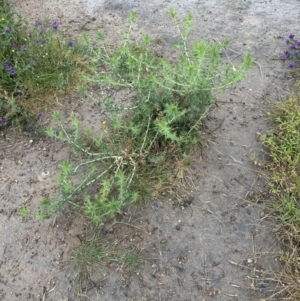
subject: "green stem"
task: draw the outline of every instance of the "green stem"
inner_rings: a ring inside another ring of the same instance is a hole
[[[188,53],[186,41],[186,37],[183,35],[178,23],[177,19],[174,19],[174,22],[175,26],[179,33],[182,41],[183,43],[185,55],[187,58],[190,63],[189,53],[188,55]]]
[[[189,135],[191,132],[192,131],[196,128],[201,121],[207,116],[208,112],[212,106],[214,104],[212,104],[208,106],[203,114],[201,114],[201,116],[198,120],[188,132]]]
[[[145,145],[146,139],[148,135],[149,128],[151,119],[151,115],[149,115],[149,117],[146,131],[143,141],[142,145],[140,149],[140,154],[141,154]]]
[[[108,159],[119,159],[122,157],[120,156],[110,156],[106,157],[103,157],[88,161],[81,163],[75,167],[77,168],[74,169],[74,172],[76,172],[79,167],[90,163],[101,161]]]

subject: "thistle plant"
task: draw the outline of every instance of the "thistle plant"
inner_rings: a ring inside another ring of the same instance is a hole
[[[245,72],[253,64],[250,54],[245,55],[243,63],[238,66],[234,66],[229,63],[224,66],[221,54],[229,44],[227,40],[221,45],[209,43],[206,39],[199,42],[189,40],[189,35],[192,25],[192,16],[188,15],[185,19],[182,28],[179,22],[175,11],[171,10],[170,15],[179,35],[181,42],[173,46],[178,52],[178,57],[175,63],[165,58],[157,57],[151,47],[151,38],[147,35],[138,43],[131,39],[132,24],[135,20],[135,14],[131,13],[129,30],[122,34],[123,43],[117,51],[109,53],[102,39],[101,48],[97,63],[105,70],[100,73],[94,67],[94,74],[87,79],[99,85],[105,95],[108,86],[111,89],[128,89],[133,92],[130,109],[130,120],[138,134],[147,131],[151,133],[153,139],[167,139],[175,143],[180,144],[184,142],[184,137],[190,136],[191,132],[198,127],[210,108],[214,103],[215,95],[221,91],[244,78]],[[125,107],[118,108],[123,111]]]
[[[251,56],[247,54],[240,65],[234,66],[229,62],[223,63],[222,54],[228,45],[228,40],[221,45],[212,44],[205,40],[198,42],[189,40],[189,36],[192,25],[192,16],[188,15],[181,26],[174,10],[170,10],[170,16],[182,42],[174,45],[178,57],[175,63],[166,58],[158,57],[152,49],[150,36],[146,35],[138,43],[131,38],[136,17],[135,13],[131,13],[129,19],[129,29],[121,33],[122,44],[115,52],[109,52],[105,44],[103,34],[98,32],[99,44],[96,48],[88,36],[84,36],[85,43],[93,57],[89,76],[85,76],[86,81],[99,87],[104,98],[99,102],[106,108],[107,120],[98,134],[82,129],[79,120],[72,116],[70,120],[72,126],[66,127],[57,113],[55,117],[58,124],[58,130],[50,129],[47,132],[50,137],[66,142],[72,146],[75,152],[81,153],[82,161],[74,165],[69,162],[62,164],[59,181],[58,202],[45,200],[41,215],[48,216],[59,209],[67,202],[79,207],[96,223],[113,218],[127,206],[135,203],[146,195],[147,185],[154,187],[157,182],[163,183],[170,178],[174,167],[174,161],[182,159],[192,146],[198,142],[198,130],[203,120],[214,103],[216,96],[226,88],[243,79],[252,62]],[[128,92],[132,95],[128,106],[122,106],[111,98],[111,92],[121,89]],[[96,187],[96,192],[91,193],[91,187]],[[82,179],[77,182],[80,174]],[[80,88],[86,93],[86,89]]]
[[[76,117],[72,116],[70,120],[73,128],[66,129],[62,123],[60,114],[56,113],[54,117],[58,124],[59,130],[48,129],[47,134],[51,137],[69,143],[73,148],[74,152],[80,152],[88,159],[85,159],[75,166],[68,162],[63,162],[61,166],[61,172],[58,181],[59,185],[58,190],[58,199],[53,199],[45,198],[42,202],[42,207],[37,217],[45,218],[60,210],[65,203],[70,203],[76,206],[80,206],[83,210],[91,219],[95,223],[101,222],[105,218],[114,218],[116,214],[121,212],[124,207],[136,202],[139,196],[139,194],[134,185],[138,162],[140,159],[140,155],[133,153],[129,153],[127,149],[116,146],[114,139],[113,141],[107,136],[101,133],[100,137],[96,138],[92,136],[90,131],[83,131],[79,121]],[[75,197],[91,185],[95,186],[99,192],[92,196],[84,195],[84,201],[79,205],[73,202]],[[72,180],[73,176],[77,174],[84,175],[76,185]],[[88,145],[97,150],[97,152],[92,151]]]

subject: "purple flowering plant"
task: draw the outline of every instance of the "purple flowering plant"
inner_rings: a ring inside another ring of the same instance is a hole
[[[10,75],[14,75],[15,74],[15,70],[13,66],[10,66],[10,67],[6,69],[7,73]]]
[[[14,91],[14,80],[21,80],[23,86],[30,90],[23,80],[30,81],[34,86],[34,90],[40,89],[47,90],[52,87],[61,86],[62,80],[57,77],[57,70],[59,65],[75,67],[77,63],[71,63],[64,60],[72,60],[72,53],[77,51],[74,40],[65,40],[61,38],[58,31],[59,27],[59,21],[53,20],[49,25],[37,19],[30,28],[14,27],[14,23],[9,23],[3,24],[2,32],[5,39],[4,43],[7,47],[4,49],[4,53],[0,53],[0,57],[4,58],[1,62],[3,66],[0,72],[0,82],[1,80],[1,75],[3,79],[7,78],[11,88],[7,87],[8,91]],[[44,70],[47,70],[47,77],[43,76]],[[70,55],[63,55],[64,51],[68,52]],[[68,76],[63,76],[63,78],[71,78]],[[69,73],[68,69],[63,70]],[[71,53],[69,48],[72,48]],[[32,82],[34,78],[35,83]],[[18,76],[12,77],[17,74]],[[16,66],[18,67],[16,71]]]
[[[12,75],[16,74],[15,73],[15,70],[13,66],[11,65],[6,61],[3,62],[3,67],[7,73],[7,74]]]
[[[22,90],[18,95],[18,99],[13,103],[6,102],[2,105],[0,98],[0,124],[11,124],[12,119],[19,119],[27,114],[24,109],[22,102],[26,103],[23,98],[39,96],[43,94],[55,93],[55,90],[62,90],[74,83],[73,79],[84,69],[78,65],[78,57],[84,55],[75,41],[70,38],[66,38],[61,35],[59,20],[50,20],[50,22],[37,19],[30,24],[26,23],[10,9],[9,1],[5,0],[5,6],[8,6],[1,12],[2,20],[0,23],[1,43],[0,52],[0,85],[8,95],[12,95],[17,88]],[[42,118],[42,113],[34,112],[32,118],[34,122]],[[34,106],[31,107],[27,106],[28,110],[34,109]],[[11,115],[11,111],[19,112],[16,114]]]
[[[57,30],[59,26],[58,22],[55,20],[52,22],[52,28],[55,30]]]
[[[0,117],[0,126],[3,125],[7,124],[6,123],[6,121],[5,117]]]
[[[294,68],[296,64],[300,62],[300,40],[296,40],[295,37],[296,36],[292,33],[290,33],[288,37],[285,41],[288,46],[288,49],[284,50],[284,57],[285,59],[293,61],[295,63],[289,62],[287,66],[289,68]]]

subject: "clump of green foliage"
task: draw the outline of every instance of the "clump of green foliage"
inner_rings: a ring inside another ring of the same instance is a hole
[[[81,243],[70,255],[70,262],[77,272],[74,284],[79,295],[84,296],[88,291],[91,284],[91,276],[94,273],[100,272],[104,265],[109,266],[113,264],[119,267],[125,273],[130,276],[136,272],[141,264],[145,262],[140,250],[135,247],[128,248],[120,250],[117,250],[116,245],[105,243],[98,237],[94,236],[89,239]]]
[[[274,184],[271,191],[277,194],[283,192],[290,195],[300,196],[300,179],[299,175],[300,171],[300,153],[299,149],[300,141],[300,99],[298,95],[293,96],[287,101],[277,106],[272,115],[272,120],[275,126],[274,130],[264,137],[263,138],[264,145],[268,146],[270,156],[272,160],[268,165],[273,170],[272,181]]]
[[[109,255],[113,252],[108,248],[108,245],[103,243],[93,236],[92,238],[88,240],[81,243],[71,254],[70,258],[70,262],[75,269],[78,273],[76,277],[78,288],[78,294],[82,295],[88,290],[88,286],[90,282],[90,276],[100,268],[100,263],[107,262],[115,258],[115,255]]]
[[[62,36],[59,29],[59,25],[57,21],[47,22],[42,22],[37,20],[33,26],[28,25],[22,17],[14,12],[7,0],[3,0],[0,4],[0,113],[0,117],[5,119],[6,123],[18,118],[23,119],[36,108],[40,109],[46,106],[45,100],[49,94],[53,98],[53,92],[61,90],[65,90],[79,78],[79,74],[84,68],[83,60],[84,56],[83,50],[79,43]]]
[[[279,292],[289,297],[289,300],[300,300],[299,282],[300,264],[299,260],[300,256],[300,95],[295,95],[290,97],[287,101],[276,106],[276,109],[270,115],[274,124],[274,129],[268,135],[263,137],[263,144],[268,148],[268,152],[270,159],[266,166],[271,172],[271,191],[275,196],[275,206],[276,216],[281,223],[280,240],[284,249],[281,253],[281,259],[285,264],[284,269],[278,280],[284,285],[284,289]]]
[[[47,133],[51,137],[69,143],[76,152],[80,152],[85,158],[82,162],[76,165],[66,162],[61,165],[61,174],[59,178],[59,194],[57,200],[44,199],[40,217],[46,217],[61,209],[62,205],[68,202],[80,207],[96,224],[104,220],[113,218],[126,207],[137,202],[167,180],[169,184],[176,161],[180,161],[199,140],[198,130],[203,120],[214,103],[215,96],[226,88],[243,79],[252,62],[251,56],[247,54],[240,65],[234,66],[229,62],[224,62],[222,56],[228,44],[227,40],[222,44],[213,44],[205,40],[199,41],[190,41],[189,36],[192,24],[192,16],[188,15],[181,26],[175,11],[171,9],[170,14],[181,41],[174,46],[178,56],[175,62],[166,58],[158,57],[153,50],[150,37],[145,35],[140,41],[135,41],[131,36],[136,17],[134,13],[130,14],[128,31],[122,33],[122,45],[112,52],[107,49],[102,33],[98,33],[99,44],[96,48],[87,36],[85,38],[86,44],[93,56],[93,67],[86,79],[87,83],[92,83],[101,89],[103,96],[102,104],[106,106],[107,119],[98,133],[83,130],[78,119],[72,115],[71,120],[72,128],[67,128],[59,113],[55,115],[59,130],[48,129]],[[108,94],[120,90],[130,92],[131,98],[127,107],[121,105]],[[93,195],[84,193],[85,189],[92,185],[99,191]],[[74,176],[80,174],[84,177],[77,183]],[[74,201],[76,195],[83,194],[79,203]]]
[[[109,53],[104,43],[101,44],[101,50],[99,60],[104,72],[99,73],[96,69],[94,74],[90,79],[95,83],[99,84],[104,94],[108,87],[112,89],[122,89],[126,88],[134,92],[131,102],[131,111],[128,131],[134,131],[137,136],[147,131],[151,135],[148,140],[151,146],[151,139],[165,139],[177,144],[184,144],[192,137],[191,133],[199,125],[209,109],[214,103],[214,91],[221,91],[243,78],[247,69],[251,66],[252,60],[250,55],[246,55],[242,64],[235,68],[231,63],[224,66],[221,54],[229,44],[227,40],[221,45],[209,43],[206,39],[199,42],[188,40],[192,24],[192,16],[188,15],[184,21],[183,28],[181,28],[175,11],[171,10],[170,15],[182,41],[174,46],[178,55],[176,62],[156,56],[151,45],[151,40],[148,35],[144,36],[141,41],[137,42],[130,38],[132,33],[132,26],[136,17],[133,12],[130,16],[130,26],[128,31],[122,33],[123,42],[116,52]],[[111,99],[107,97],[106,102],[111,103]]]

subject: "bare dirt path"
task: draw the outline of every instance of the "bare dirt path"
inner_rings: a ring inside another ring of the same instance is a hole
[[[118,248],[125,248],[129,245],[136,245],[147,260],[131,278],[118,266],[113,264],[93,276],[93,282],[85,297],[78,297],[73,289],[75,272],[69,267],[67,261],[72,250],[81,243],[82,235],[88,231],[83,218],[67,209],[53,221],[23,220],[18,213],[19,206],[28,206],[33,210],[37,208],[42,197],[54,193],[56,184],[53,180],[60,163],[71,155],[67,146],[46,139],[23,136],[13,130],[2,131],[0,138],[0,300],[11,301],[51,300],[55,301],[90,300],[210,300],[230,301],[260,300],[272,295],[275,284],[268,280],[268,271],[277,269],[278,251],[274,228],[265,221],[264,203],[269,201],[266,184],[268,176],[253,164],[252,155],[264,161],[264,152],[257,138],[267,127],[264,111],[276,101],[280,101],[292,88],[285,64],[281,59],[285,37],[290,33],[299,29],[300,10],[298,0],[244,1],[239,0],[183,1],[103,1],[30,0],[26,1],[11,0],[17,11],[31,21],[46,17],[58,20],[64,30],[71,35],[93,34],[98,30],[103,30],[112,46],[118,42],[118,32],[125,27],[128,13],[134,9],[138,16],[137,35],[147,33],[162,40],[162,55],[169,55],[171,46],[177,39],[177,34],[167,16],[168,9],[174,7],[182,17],[191,12],[194,17],[193,37],[199,39],[206,37],[212,41],[230,39],[231,45],[227,56],[234,62],[239,62],[240,55],[249,52],[253,54],[255,63],[246,80],[239,84],[219,98],[218,105],[210,113],[203,134],[206,147],[195,156],[189,179],[190,199],[186,199],[183,207],[174,207],[171,201],[161,196],[143,213],[133,217],[131,225],[117,224],[108,229],[102,228],[103,234],[112,239],[118,238]],[[67,116],[74,110],[82,116],[84,123],[96,128],[101,118],[92,102],[75,95],[66,101],[67,105],[63,113]],[[49,116],[44,116],[42,122],[47,124]]]

